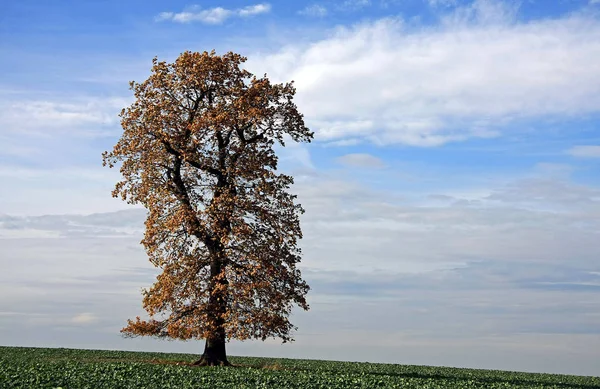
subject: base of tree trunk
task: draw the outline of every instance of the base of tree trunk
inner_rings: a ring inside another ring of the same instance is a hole
[[[232,366],[230,362],[226,359],[222,360],[222,359],[206,357],[205,355],[201,355],[203,356],[197,361],[192,364],[194,366]]]
[[[230,362],[227,359],[226,352],[225,339],[224,335],[215,339],[207,340],[205,347],[204,352],[199,360],[193,363],[194,366],[231,366]]]

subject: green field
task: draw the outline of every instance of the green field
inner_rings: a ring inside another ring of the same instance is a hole
[[[576,388],[583,389],[600,388],[600,378],[560,375],[403,365],[243,357],[230,357],[230,362],[237,366],[228,368],[191,367],[189,363],[197,359],[198,355],[89,350],[0,347],[0,388],[61,388],[65,389],[86,388],[94,389],[109,388],[146,388],[150,389],[171,388],[333,388],[555,388]]]

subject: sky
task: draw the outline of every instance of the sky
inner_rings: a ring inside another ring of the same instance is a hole
[[[140,242],[145,210],[112,198],[110,192],[119,178],[118,170],[101,167],[101,152],[111,149],[121,134],[118,112],[134,101],[127,82],[147,79],[153,57],[172,62],[182,51],[234,51],[249,58],[244,67],[275,82],[296,81],[296,102],[315,138],[311,144],[292,144],[277,149],[281,171],[296,177],[292,190],[304,208],[301,271],[312,289],[307,297],[312,310],[292,312],[296,342],[285,344],[275,340],[228,343],[228,354],[449,366],[600,376],[600,1],[555,0],[315,0],[167,2],[148,0],[65,1],[19,0],[0,4],[0,321],[0,345],[138,350],[201,353],[204,343],[121,338],[119,331],[127,319],[143,314],[140,290],[151,285],[159,271],[148,262]]]

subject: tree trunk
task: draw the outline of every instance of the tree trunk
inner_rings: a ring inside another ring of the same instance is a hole
[[[226,291],[223,287],[227,285],[228,281],[221,273],[223,269],[220,255],[214,255],[210,267],[210,277],[209,287],[211,292],[208,305],[209,315],[212,315],[214,324],[213,331],[206,340],[204,352],[199,360],[194,363],[194,365],[203,366],[231,366],[227,359],[226,352],[226,335],[223,316],[226,314],[228,296]],[[209,250],[222,254],[222,247],[216,247],[209,244]]]
[[[227,359],[226,352],[226,343],[224,334],[224,330],[213,339],[207,339],[206,342],[204,352],[199,360],[194,363],[194,365],[199,366],[232,366]]]
[[[210,270],[208,311],[212,318],[211,323],[214,323],[213,331],[206,340],[204,352],[199,360],[194,363],[194,365],[205,366],[231,366],[227,359],[226,352],[226,334],[224,326],[224,318],[227,309],[228,295],[227,287],[228,281],[224,273],[226,260],[224,248],[220,238],[224,235],[227,236],[231,231],[230,217],[218,218],[218,223],[220,235],[204,242],[211,255]],[[219,176],[213,199],[210,204],[222,196],[223,189],[227,184],[223,175]],[[225,170],[223,149],[224,149],[223,141],[219,134],[219,139],[220,163],[221,171]]]

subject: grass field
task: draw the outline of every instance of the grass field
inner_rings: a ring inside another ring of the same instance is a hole
[[[0,388],[54,388],[71,389],[88,388],[92,389],[111,388],[212,388],[216,389],[225,388],[398,388],[572,388],[586,389],[600,388],[600,378],[560,375],[402,365],[243,357],[230,357],[230,362],[237,366],[230,368],[191,367],[189,363],[197,359],[198,355],[89,350],[0,347]]]

